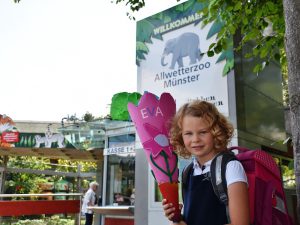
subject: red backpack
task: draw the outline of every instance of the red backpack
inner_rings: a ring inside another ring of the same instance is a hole
[[[239,160],[242,164],[246,173],[248,181],[249,198],[250,206],[250,219],[251,225],[293,225],[293,222],[288,214],[286,200],[279,169],[273,158],[268,154],[261,150],[251,150],[240,147],[232,147],[227,151],[219,153],[213,160],[211,164],[209,176],[215,193],[226,206],[228,213],[228,208],[227,185],[225,177],[226,166],[229,161],[235,160]],[[192,169],[192,163],[184,169],[182,176],[182,191],[186,188],[188,177]],[[236,155],[232,153],[232,150],[238,150],[239,153]]]

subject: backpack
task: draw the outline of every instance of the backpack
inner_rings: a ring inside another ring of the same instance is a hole
[[[219,153],[213,160],[211,164],[209,176],[215,193],[221,202],[225,204],[228,220],[230,222],[228,207],[227,185],[225,177],[226,166],[229,161],[235,160],[239,160],[243,166],[247,176],[248,181],[248,185],[250,209],[250,221],[252,225],[291,225],[293,224],[292,220],[288,214],[287,206],[280,173],[279,169],[271,155],[261,150],[251,150],[240,147],[231,147],[226,151]],[[193,167],[193,163],[191,163],[182,171],[182,198],[184,198],[184,191],[187,186],[189,177]],[[239,154],[235,155],[231,150],[238,150]]]

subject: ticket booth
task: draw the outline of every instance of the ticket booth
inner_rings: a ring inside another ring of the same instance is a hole
[[[102,198],[102,203],[96,207],[92,207],[92,210],[97,214],[95,224],[108,225],[120,225],[118,224],[130,225],[134,225],[134,213],[135,191],[135,129],[132,123],[127,121],[113,121],[107,120],[106,129],[105,147],[103,151],[104,158],[103,167]]]

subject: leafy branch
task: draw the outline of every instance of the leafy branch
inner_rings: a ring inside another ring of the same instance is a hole
[[[225,26],[220,27],[217,37],[217,42],[212,44],[207,54],[209,57],[221,51],[228,50],[228,40],[235,36],[240,36],[238,43],[235,44],[234,49],[236,51],[242,50],[242,46],[248,45],[253,47],[252,51],[244,53],[245,58],[250,58],[255,57],[259,59],[259,62],[252,71],[256,73],[260,71],[273,60],[281,64],[282,68],[286,67],[286,56],[284,50],[284,35],[285,29],[284,22],[282,0],[266,1],[260,1],[220,0],[214,0],[209,2],[204,9],[199,11],[203,16],[203,24],[206,25],[211,22],[218,21]],[[208,2],[205,0],[198,0],[198,2]]]

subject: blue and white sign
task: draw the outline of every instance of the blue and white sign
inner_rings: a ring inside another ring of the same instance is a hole
[[[176,100],[177,107],[193,99],[197,99],[209,101],[215,104],[224,115],[228,116],[228,101],[227,76],[223,76],[223,70],[227,60],[220,60],[220,54],[213,57],[209,57],[205,54],[201,54],[207,51],[211,43],[215,42],[217,35],[207,38],[213,24],[209,24],[202,29],[201,17],[195,11],[198,3],[195,1],[193,6],[173,17],[176,6],[160,13],[140,21],[137,24],[137,40],[138,90],[140,92],[149,91],[159,96],[164,92],[169,92]]]
[[[124,146],[108,148],[105,148],[103,152],[103,155],[109,155],[124,154],[135,153],[135,150],[134,145],[130,145],[132,146]]]

